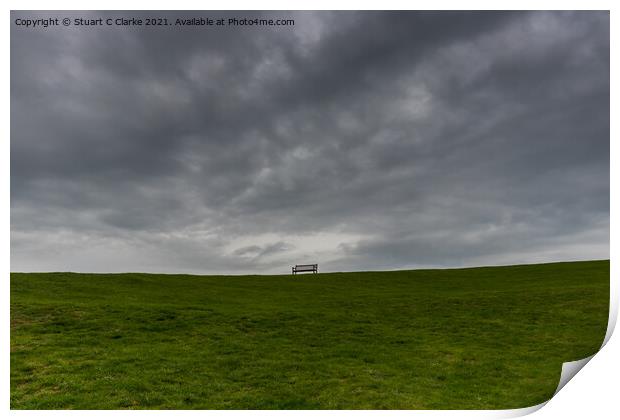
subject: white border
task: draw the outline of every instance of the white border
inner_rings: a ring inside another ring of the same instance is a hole
[[[618,280],[620,273],[616,265],[611,263],[611,292],[610,323],[605,346],[580,373],[546,404],[540,406],[518,410],[492,411],[323,411],[210,411],[150,411],[134,412],[116,411],[113,416],[140,418],[167,418],[181,415],[190,418],[226,418],[249,417],[269,419],[314,418],[318,413],[321,417],[336,418],[346,418],[352,416],[359,418],[381,417],[400,418],[501,418],[522,415],[535,411],[533,418],[545,419],[558,417],[572,419],[587,417],[609,418],[611,413],[618,412],[617,386],[618,382],[620,346],[618,339],[610,336],[618,314]],[[509,1],[450,1],[440,0],[416,2],[386,0],[379,2],[322,0],[293,2],[280,0],[219,2],[191,1],[178,0],[174,2],[152,1],[147,2],[110,0],[106,1],[92,1],[87,4],[76,1],[58,1],[53,3],[42,1],[8,1],[2,35],[2,56],[9,58],[10,30],[9,10],[83,9],[140,10],[232,10],[236,9],[255,10],[329,10],[333,9],[366,10],[378,9],[459,10],[491,9],[540,10],[611,10],[611,74],[617,74],[618,65],[617,30],[619,22],[617,1],[533,0]],[[2,69],[4,82],[2,90],[4,100],[2,148],[0,154],[0,169],[3,181],[1,185],[2,215],[1,265],[4,276],[2,295],[3,306],[2,317],[2,347],[5,353],[0,362],[0,370],[4,376],[1,387],[4,398],[4,410],[9,411],[10,380],[9,375],[9,350],[10,346],[9,329],[10,320],[9,303],[10,241],[10,143],[10,120],[9,67],[6,58]],[[612,164],[618,162],[618,146],[611,142],[611,257],[614,262],[618,252],[618,228],[613,216],[618,213],[618,194],[613,192],[614,179],[618,179],[618,168]],[[9,415],[16,418],[26,418],[43,416],[51,418],[108,418],[111,413],[103,411],[75,412],[63,411],[10,411]],[[611,101],[611,116],[615,115],[618,93],[612,76]],[[618,139],[617,125],[612,117],[611,124],[611,139]]]

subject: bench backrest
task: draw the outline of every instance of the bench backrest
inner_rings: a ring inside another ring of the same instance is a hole
[[[317,264],[307,264],[305,265],[295,265],[295,269],[298,270],[309,269],[313,269],[317,267],[319,265]]]

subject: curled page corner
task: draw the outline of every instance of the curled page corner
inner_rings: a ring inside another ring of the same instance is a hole
[[[525,416],[533,413],[539,410],[547,404],[598,352],[598,351],[594,354],[582,359],[563,363],[560,377],[558,385],[552,397],[548,400],[533,406],[518,409],[498,410],[496,418],[513,418]],[[606,335],[599,351],[606,345],[614,331],[617,317],[617,308],[610,308],[609,320]]]
[[[563,363],[561,374],[558,385],[553,395],[554,396],[588,363],[608,342],[615,328],[617,313],[617,305],[612,304],[610,308],[609,314],[608,327],[602,344],[599,350],[595,353],[585,358],[578,360]]]
[[[562,368],[560,379],[557,387],[554,393],[554,397],[584,366],[595,356],[593,355],[579,360],[568,362],[563,363]]]
[[[597,352],[590,356],[579,360],[563,363],[560,379],[557,387],[553,395],[554,396],[605,346],[611,337],[615,329],[618,312],[618,303],[617,294],[613,291],[614,286],[612,282],[610,292],[610,305],[608,322],[606,334],[601,345],[601,346]]]
[[[558,385],[551,398],[553,398],[577,373],[595,356],[593,355],[582,359],[563,363],[561,374]],[[516,409],[500,410],[497,414],[497,418],[511,418],[522,417],[533,413],[539,410],[547,404],[551,399],[550,399],[539,404],[533,406]]]
[[[497,410],[495,418],[513,418],[525,416],[534,413],[543,407],[576,375],[609,341],[615,329],[617,319],[619,310],[618,294],[616,292],[616,287],[612,281],[610,284],[610,302],[608,324],[606,334],[598,351],[590,356],[582,359],[563,363],[560,377],[558,385],[552,397],[548,400],[536,405],[519,409]]]

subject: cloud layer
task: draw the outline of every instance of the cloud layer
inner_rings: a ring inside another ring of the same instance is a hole
[[[130,271],[220,273],[287,273],[291,264],[318,262],[324,271],[502,264],[609,257],[609,13],[603,12],[169,12],[140,12],[140,16],[193,17],[265,16],[295,18],[294,27],[178,28],[11,28],[11,271]],[[113,17],[137,14],[133,12],[57,13],[51,16]],[[50,13],[12,12],[12,19],[39,17]]]

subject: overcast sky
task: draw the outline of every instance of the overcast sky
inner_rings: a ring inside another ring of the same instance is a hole
[[[609,258],[609,12],[389,12],[265,12],[264,16],[296,19],[293,27],[191,27],[187,28],[90,27],[11,28],[11,271],[37,271],[241,273],[286,273],[297,263],[318,263],[321,271],[450,267]],[[177,17],[254,17],[257,13],[169,12],[46,13],[14,12],[10,18],[154,16]]]

